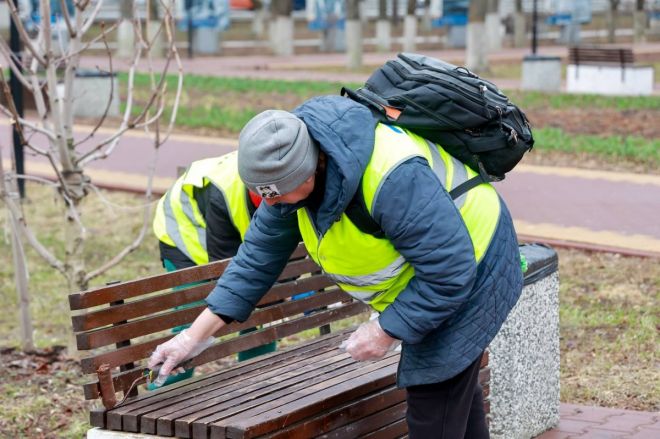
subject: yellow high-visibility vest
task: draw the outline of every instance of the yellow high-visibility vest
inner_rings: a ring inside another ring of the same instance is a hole
[[[193,193],[195,187],[202,188],[209,184],[214,184],[223,194],[232,223],[243,239],[249,225],[250,219],[246,189],[239,176],[237,169],[237,152],[233,152],[223,156],[195,161],[158,202],[152,228],[157,238],[166,244],[176,247],[198,265],[208,263],[209,259],[206,244],[206,224]]]
[[[394,301],[397,295],[403,290],[414,275],[414,269],[394,247],[387,238],[378,238],[360,231],[345,214],[321,237],[316,231],[307,209],[299,209],[297,213],[299,226],[305,245],[312,259],[347,293],[381,311]],[[376,127],[374,151],[362,178],[362,189],[368,212],[372,214],[374,203],[384,180],[399,164],[413,157],[425,157],[447,192],[478,174],[450,155],[441,147],[399,127],[380,124]],[[475,259],[477,263],[482,259],[487,250],[499,220],[500,206],[499,196],[490,184],[484,183],[472,189],[454,201],[465,224],[473,245]]]

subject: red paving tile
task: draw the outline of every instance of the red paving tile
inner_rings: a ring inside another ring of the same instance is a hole
[[[660,412],[645,412],[607,408],[583,406],[568,404],[560,404],[560,422],[557,427],[540,435],[535,439],[610,439],[614,438],[629,439],[660,439]]]

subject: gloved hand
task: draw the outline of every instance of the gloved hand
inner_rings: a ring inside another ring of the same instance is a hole
[[[353,359],[360,361],[364,361],[383,357],[388,351],[394,347],[397,340],[389,336],[381,327],[378,320],[376,319],[362,324],[351,334],[349,338],[340,345],[340,349],[343,349],[350,354]]]
[[[214,343],[214,338],[210,337],[200,342],[196,342],[187,334],[188,328],[176,334],[176,336],[164,343],[158,346],[151,356],[148,362],[148,367],[152,369],[159,364],[163,363],[159,371],[159,375],[152,383],[158,387],[162,385],[177,365],[186,360],[194,357],[198,355]]]

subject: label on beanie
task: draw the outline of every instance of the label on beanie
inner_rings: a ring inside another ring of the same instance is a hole
[[[256,188],[259,194],[262,198],[274,198],[282,195],[275,184],[270,184],[268,185],[257,185]]]

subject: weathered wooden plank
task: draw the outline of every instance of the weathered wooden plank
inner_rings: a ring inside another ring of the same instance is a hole
[[[398,353],[392,353],[378,361],[362,364],[360,368],[351,372],[289,394],[270,403],[264,404],[231,417],[211,423],[211,429],[212,437],[253,437],[269,433],[277,429],[286,427],[304,418],[315,414],[392,384],[395,382],[396,367],[399,357]]]
[[[200,355],[193,359],[191,366],[198,366],[234,353],[262,345],[276,339],[287,337],[303,330],[325,325],[344,318],[354,316],[368,309],[365,305],[356,301],[355,303],[345,304],[341,307],[307,316],[304,321],[305,325],[298,325],[298,320],[291,321],[276,327],[271,327],[239,337],[224,343],[213,346],[205,351]],[[160,344],[167,340],[172,336],[167,336],[152,341],[121,349],[132,351],[127,354],[128,361],[134,361],[141,358],[145,358]],[[132,382],[142,373],[138,370],[122,372],[113,377],[113,384],[117,390],[129,388]],[[99,397],[98,379],[82,385],[85,392],[85,399],[95,399]],[[94,363],[86,365],[88,369],[96,370]],[[265,331],[268,331],[265,342],[261,334]],[[97,359],[97,364],[103,364],[101,360]]]
[[[228,258],[227,260],[213,262],[208,264],[156,275],[140,279],[98,288],[89,291],[69,294],[70,310],[80,310],[142,295],[186,284],[220,277],[229,262]],[[295,260],[305,257],[307,253],[303,244],[299,244],[290,259]]]
[[[122,321],[134,319],[170,309],[176,306],[184,305],[204,299],[212,289],[215,284],[212,282],[203,284],[180,290],[167,292],[156,296],[150,297],[95,311],[77,315],[72,317],[72,324],[75,332],[87,331],[113,324]]]
[[[381,438],[391,438],[399,436],[407,432],[407,427],[405,423],[406,404],[404,400],[394,405],[384,408],[361,419],[355,421],[322,435],[317,436],[318,439],[342,439],[350,437],[354,438],[359,437],[366,437],[368,436]],[[396,424],[404,420],[405,429],[400,433],[400,427],[393,428],[399,434],[386,433],[390,430],[381,430],[384,428],[391,428],[391,424]],[[378,431],[379,435],[372,436]]]
[[[158,332],[193,321],[206,306],[205,304],[197,307],[178,310],[160,314],[125,323],[120,326],[108,327],[78,334],[77,339],[79,350],[87,350],[104,346]],[[232,332],[262,324],[301,312],[306,311],[306,308],[298,312],[298,307],[307,306],[312,309],[347,299],[347,295],[336,288],[331,295],[316,294],[311,301],[298,300],[297,307],[279,305],[279,308],[265,308],[268,310],[257,310],[248,321],[243,324],[228,325],[215,335],[224,335]],[[302,292],[313,291],[330,286],[332,282],[324,276],[316,276],[297,281],[288,282],[273,289],[275,294],[270,295],[270,303],[288,296]],[[159,301],[167,301],[169,294],[161,299],[161,296],[148,299],[144,302],[153,302],[164,309],[171,309],[174,305],[164,305]],[[119,318],[124,315],[120,309],[113,318]],[[200,299],[204,298],[208,294],[203,294]],[[279,294],[287,294],[283,297],[279,297]],[[177,291],[171,294],[176,295]],[[148,306],[144,308],[154,308]],[[286,313],[281,315],[277,313]]]
[[[375,431],[369,433],[362,436],[362,439],[392,439],[397,438],[403,435],[407,434],[408,430],[407,421],[406,423],[405,414],[406,406],[402,404],[398,409],[403,411],[404,419],[400,419]]]
[[[328,373],[333,373],[337,370],[343,370],[355,363],[335,348],[325,353],[273,370],[264,369],[262,374],[245,379],[241,378],[231,385],[227,385],[213,389],[203,395],[196,396],[192,404],[183,401],[165,408],[157,412],[152,412],[143,416],[143,423],[142,432],[149,432],[150,428],[145,426],[148,419],[151,423],[155,420],[157,425],[155,433],[161,435],[168,435],[173,433],[175,428],[179,437],[187,437],[190,433],[190,426],[198,417],[208,413],[214,413],[218,411],[230,411],[242,407],[254,405],[256,400],[262,400],[275,392],[282,390],[289,391],[297,386],[304,386],[308,383],[322,379]]]
[[[341,319],[359,314],[366,309],[366,305],[358,302],[353,302],[333,309],[317,312],[307,316],[303,316],[265,328],[219,343],[209,348],[201,354],[193,359],[191,366],[196,366],[241,351],[263,345],[272,341],[292,335],[302,331],[324,325]],[[109,364],[111,368],[137,361],[148,357],[158,345],[170,339],[173,335],[169,335],[153,340],[145,341],[111,351],[88,357],[81,360],[81,368],[84,373],[94,373],[101,364]],[[312,300],[314,295],[304,300]],[[295,300],[292,306],[297,306]]]
[[[75,332],[85,331],[98,328],[118,322],[146,316],[178,306],[184,305],[204,299],[215,285],[215,281],[206,283],[175,291],[166,292],[155,296],[133,301],[116,306],[72,316],[72,324]],[[289,263],[283,272],[281,279],[288,279],[318,270],[318,266],[309,259]],[[302,289],[301,283],[292,282],[288,285],[292,289],[291,294],[295,294],[307,291]],[[284,289],[280,287],[274,291],[282,293]],[[271,296],[263,302],[276,300]]]
[[[327,412],[323,412],[310,419],[306,419],[285,429],[280,430],[265,436],[260,436],[260,439],[305,439],[332,431],[372,414],[383,410],[406,400],[406,394],[404,389],[397,389],[395,384],[373,394],[368,395],[342,405]]]
[[[215,372],[188,382],[168,386],[155,392],[150,392],[127,404],[108,412],[108,423],[121,424],[125,431],[139,432],[139,419],[144,413],[155,410],[168,405],[191,392],[204,391],[233,382],[238,379],[258,374],[263,370],[270,367],[275,368],[294,363],[299,363],[308,357],[312,357],[319,353],[334,349],[334,345],[340,342],[334,340],[343,338],[347,335],[343,333],[336,333],[322,339],[317,339],[312,342],[295,346],[271,355],[258,357],[249,361],[238,363],[227,369]]]
[[[178,286],[196,282],[218,278],[227,266],[229,259],[208,264],[156,275],[132,281],[102,287],[84,292],[69,294],[69,304],[71,310],[81,310],[122,300],[144,295]]]

